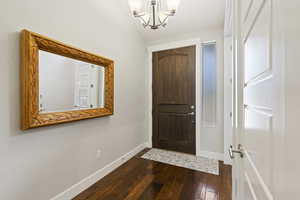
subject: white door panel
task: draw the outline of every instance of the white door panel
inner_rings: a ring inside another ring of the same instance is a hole
[[[76,106],[81,109],[84,109],[89,108],[90,104],[90,74],[89,72],[90,64],[86,63],[80,63],[77,65],[79,65],[77,70],[76,73],[76,77],[75,98]]]
[[[245,191],[244,197],[245,199],[250,198],[251,200],[251,198],[259,200],[274,200],[273,195],[270,189],[265,183],[264,178],[259,172],[250,156],[247,152],[245,152],[244,165],[244,173],[242,174],[244,182],[244,187],[249,187],[250,192],[251,190],[251,195],[249,196]],[[248,189],[243,187],[244,191]]]
[[[249,15],[250,9],[252,6],[254,0],[244,0],[241,5],[241,18],[243,25],[247,20]]]
[[[259,107],[259,109],[262,109],[270,111],[271,109],[272,104],[273,96],[269,95],[266,95],[265,91],[271,91],[273,87],[272,82],[272,75],[271,75],[267,77],[259,80],[259,81],[248,84],[247,87],[244,88],[244,104],[250,107]]]
[[[240,126],[238,134],[238,140],[242,145],[242,149],[245,156],[237,161],[240,170],[238,184],[239,196],[238,200],[272,200],[274,195],[273,190],[273,133],[272,125],[273,115],[273,90],[272,86],[273,82],[273,77],[272,66],[270,61],[272,57],[271,46],[271,34],[272,30],[271,21],[271,0],[254,0],[249,3],[249,1],[241,1],[241,18],[240,22],[241,36],[240,41],[243,59],[237,70],[239,75],[243,77],[240,82],[240,95],[244,98],[240,98],[239,103],[238,126]]]
[[[270,0],[263,1],[259,0],[254,0],[249,12],[248,24],[252,24],[249,26],[244,26],[245,38],[243,38],[244,44],[243,48],[244,52],[244,101],[243,106],[244,110],[243,119],[244,117],[243,131],[241,134],[241,139],[245,155],[245,158],[241,161],[243,166],[242,172],[243,180],[247,182],[251,194],[244,192],[244,198],[268,199],[269,200],[273,199],[273,195],[271,192],[272,184],[273,167],[272,158],[272,103],[270,97],[273,96],[271,87],[273,79],[271,68],[271,51],[270,47],[271,19],[271,4]],[[244,191],[248,191],[245,187]]]
[[[300,193],[300,161],[299,157],[300,147],[299,143],[300,139],[299,129],[300,97],[299,91],[300,85],[300,70],[299,66],[300,58],[299,42],[300,26],[298,22],[300,15],[300,1],[296,0],[289,1],[277,0],[232,0],[234,4],[234,36],[235,40],[234,59],[235,82],[234,115],[234,146],[236,155],[233,162],[233,185],[234,191],[233,200],[293,200],[299,199]]]
[[[271,22],[270,2],[266,1],[261,5],[263,6],[258,13],[258,15],[249,31],[244,39],[244,47],[245,55],[244,59],[245,63],[245,82],[248,83],[255,80],[258,76],[270,70],[271,65],[270,60],[270,35],[271,29],[270,20]]]
[[[250,3],[246,0],[247,1],[242,0],[241,3],[242,10],[240,15],[245,17],[241,17],[242,24],[242,34],[245,39],[246,36],[248,32],[249,34],[250,29],[251,29],[256,19],[259,14],[260,9],[261,9],[266,1],[267,0],[251,0]]]
[[[246,172],[244,175],[244,186],[243,186],[244,188],[245,198],[248,198],[245,200],[257,200],[261,199],[257,196],[259,196],[258,192],[255,188],[255,185],[252,184],[256,182],[253,179],[252,181],[250,177]]]
[[[252,109],[245,109],[245,128],[244,133],[243,144],[245,151],[249,157],[256,168],[260,175],[263,179],[265,185],[267,185],[270,189],[272,186],[272,178],[271,180],[272,174],[272,117],[271,115],[260,110]],[[246,165],[249,160],[245,159]]]

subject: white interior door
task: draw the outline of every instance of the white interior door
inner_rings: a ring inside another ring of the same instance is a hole
[[[90,86],[91,84],[90,93],[90,107],[93,108],[102,108],[104,107],[105,83],[104,77],[105,71],[104,67],[102,67],[91,65],[90,72]]]
[[[99,84],[100,86],[99,79],[99,73],[100,75],[98,68],[100,68],[93,65],[91,65],[90,70],[90,108],[97,108],[99,103]]]
[[[234,181],[238,197],[235,199],[242,200],[274,200],[274,144],[274,120],[277,116],[277,105],[274,97],[277,91],[276,86],[277,74],[274,72],[272,48],[273,41],[272,36],[273,32],[272,25],[272,13],[273,9],[272,4],[272,0],[244,0],[242,1],[236,1],[239,20],[239,42],[237,72],[237,124],[236,134],[237,140],[236,149],[240,143],[243,154],[243,158],[236,155],[235,163],[239,171],[237,177]]]
[[[90,100],[91,93],[90,90],[91,86],[90,79],[91,81],[90,70],[91,66],[87,63],[81,63],[81,61],[78,65],[78,66],[76,69],[76,78],[75,97],[75,107],[77,107],[81,109],[85,109],[90,108],[91,103]]]

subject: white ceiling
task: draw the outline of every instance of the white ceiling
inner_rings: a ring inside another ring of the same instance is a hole
[[[161,28],[158,30],[144,29],[137,19],[132,18],[138,30],[147,43],[151,43],[157,41],[178,37],[182,35],[187,35],[200,32],[205,31],[212,29],[220,29],[224,27],[225,7],[225,0],[181,0],[177,13],[174,17],[170,17],[169,22],[166,28]],[[122,0],[121,6],[123,10],[129,13],[129,8],[126,0]]]

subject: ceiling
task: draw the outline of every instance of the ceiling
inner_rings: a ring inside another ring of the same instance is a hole
[[[225,4],[226,0],[181,0],[177,13],[174,17],[170,17],[169,22],[166,28],[161,28],[157,30],[145,29],[143,27],[138,20],[132,17],[131,21],[134,21],[136,27],[146,42],[147,43],[151,43],[157,41],[164,40],[170,38],[175,38],[179,36],[191,34],[213,29],[222,29],[224,26],[225,8]],[[130,13],[128,5],[126,0],[122,0],[121,6],[124,11]]]

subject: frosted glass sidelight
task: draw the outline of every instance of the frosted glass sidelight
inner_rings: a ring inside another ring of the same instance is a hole
[[[214,43],[210,43],[206,44],[203,44],[202,47],[202,124],[207,127],[216,126],[217,117],[217,65],[216,44]]]

